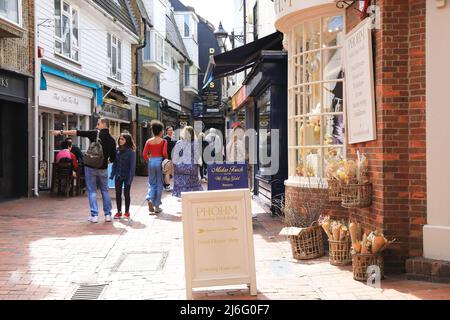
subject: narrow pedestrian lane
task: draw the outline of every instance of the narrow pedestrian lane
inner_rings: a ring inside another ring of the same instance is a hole
[[[43,196],[39,198],[14,200],[0,204],[0,299],[70,299],[85,286],[92,292],[93,298],[102,299],[140,300],[149,299],[185,299],[184,258],[181,215],[181,203],[165,192],[162,206],[164,213],[157,216],[149,216],[145,200],[146,186],[146,177],[137,177],[132,190],[131,219],[105,223],[101,213],[98,225],[86,222],[89,215],[87,199],[83,197],[69,198]],[[194,299],[421,299],[450,299],[450,285],[405,280],[402,276],[388,278],[382,281],[382,288],[373,288],[352,279],[351,267],[337,267],[329,265],[327,257],[310,261],[297,261],[292,259],[291,248],[285,237],[277,235],[283,226],[280,220],[269,216],[254,202],[252,209],[255,216],[253,220],[258,291],[258,297],[251,297],[245,286],[210,288],[194,292]]]

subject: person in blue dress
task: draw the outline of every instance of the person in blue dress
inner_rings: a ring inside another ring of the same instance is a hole
[[[172,157],[174,168],[174,186],[172,195],[180,199],[182,192],[203,191],[199,174],[199,166],[202,160],[201,155],[202,149],[200,143],[195,138],[194,129],[190,126],[188,126],[183,129],[181,136],[181,140],[177,141],[176,145],[175,145]]]

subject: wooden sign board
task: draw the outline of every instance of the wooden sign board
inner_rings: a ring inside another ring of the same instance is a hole
[[[182,193],[182,211],[185,263],[185,270],[187,299],[192,299],[192,288],[246,284],[250,287],[251,296],[257,294],[251,206],[250,190],[246,189],[227,190]]]
[[[375,102],[374,81],[371,28],[372,19],[367,18],[356,27],[347,35],[345,43],[345,72],[347,104],[348,135],[349,143],[352,144],[374,140],[376,139],[376,127]]]

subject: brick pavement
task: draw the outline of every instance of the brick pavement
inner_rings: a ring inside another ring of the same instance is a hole
[[[89,214],[87,197],[67,198],[56,198],[47,196],[31,199],[23,199],[0,203],[0,299],[69,299],[80,284],[107,284],[100,299],[185,299],[184,263],[181,214],[181,203],[166,193],[163,200],[164,213],[159,216],[149,216],[145,202],[146,182],[145,177],[136,177],[132,192],[131,222],[123,220],[105,224],[102,214],[97,225],[86,222]],[[310,261],[297,261],[292,258],[290,246],[284,237],[278,235],[283,223],[265,214],[254,202],[253,211],[258,214],[254,221],[254,233],[258,296],[252,297],[244,286],[221,287],[195,291],[194,299],[388,299],[450,299],[450,285],[405,280],[405,276],[387,276],[380,289],[374,288],[353,280],[350,266],[342,267],[331,266],[326,257]]]

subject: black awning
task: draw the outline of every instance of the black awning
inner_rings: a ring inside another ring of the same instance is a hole
[[[204,88],[213,80],[238,73],[253,66],[262,50],[282,50],[283,46],[282,42],[283,40],[283,34],[277,31],[277,32],[237,48],[221,54],[211,56],[205,76],[204,81]]]

